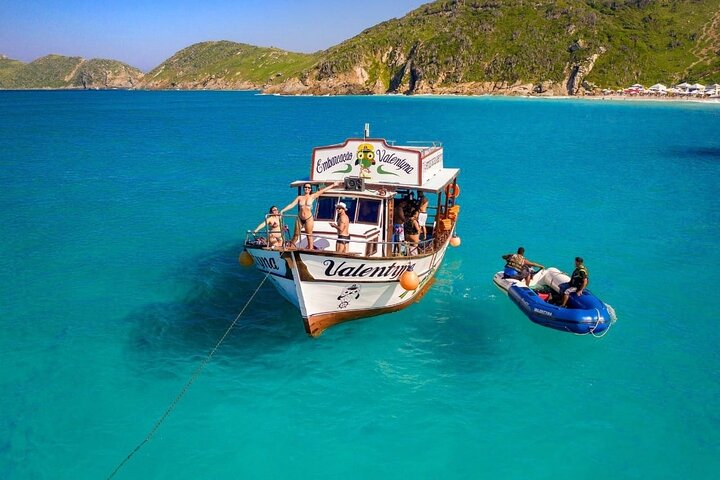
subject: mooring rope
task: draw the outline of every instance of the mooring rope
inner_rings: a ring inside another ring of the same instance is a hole
[[[165,412],[156,422],[148,434],[127,456],[115,469],[107,478],[112,479],[116,474],[131,458],[136,453],[151,439],[164,421],[176,406],[209,362],[242,315],[268,277],[270,273],[267,273],[237,316],[210,352],[200,363],[180,392],[175,398]]]

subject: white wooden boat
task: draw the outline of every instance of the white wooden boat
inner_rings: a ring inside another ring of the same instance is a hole
[[[460,169],[444,167],[443,148],[438,142],[397,146],[378,138],[369,138],[369,128],[366,124],[364,138],[348,139],[342,144],[313,148],[309,180],[293,181],[290,186],[299,190],[310,183],[315,191],[324,185],[339,181],[344,183],[324,192],[313,204],[314,224],[314,249],[308,249],[304,232],[296,245],[288,241],[297,215],[282,215],[284,241],[273,248],[268,247],[268,232],[247,232],[245,249],[259,270],[266,273],[282,296],[299,309],[307,332],[315,337],[325,329],[339,322],[397,311],[420,299],[429,289],[449,244],[460,244],[454,234],[460,207],[455,203],[460,190],[456,180]],[[394,226],[394,211],[403,199],[410,203],[421,192],[429,198],[426,238],[417,244],[393,240]],[[350,242],[346,253],[335,252],[337,232],[331,225],[336,220],[335,207],[339,201],[345,203],[350,221]],[[401,277],[407,270],[417,274],[417,287],[407,290],[401,284]]]

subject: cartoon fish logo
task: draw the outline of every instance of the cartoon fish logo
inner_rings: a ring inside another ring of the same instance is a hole
[[[358,146],[357,157],[354,165],[360,165],[360,177],[367,179],[371,178],[371,174],[370,167],[376,164],[375,157],[375,152],[372,145],[368,143],[363,143]]]

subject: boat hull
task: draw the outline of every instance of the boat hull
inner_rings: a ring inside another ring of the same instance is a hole
[[[433,253],[414,256],[380,257],[362,257],[354,255],[342,255],[331,252],[298,250],[279,251],[250,246],[246,248],[260,272],[266,273],[280,294],[300,311],[306,332],[313,336],[318,336],[328,327],[350,320],[375,316],[400,310],[419,300],[430,288],[434,276],[449,246],[447,241]],[[410,268],[418,275],[419,283],[415,290],[405,290],[400,284],[400,276]]]
[[[588,308],[564,308],[548,303],[540,298],[536,292],[527,287],[515,285],[508,290],[509,297],[531,321],[540,325],[558,330],[580,334],[599,334],[607,330],[612,323],[612,318],[606,306],[590,292],[586,290],[581,297],[571,297],[568,303],[581,301]]]
[[[552,290],[558,299],[561,290],[560,285],[569,282],[569,276],[554,267],[534,273],[529,286],[519,280],[503,278],[503,272],[497,272],[493,278],[493,282],[497,287],[506,292],[508,296],[531,321],[540,325],[562,331],[580,334],[600,334],[606,331],[614,322],[616,317],[613,309],[597,297],[590,291],[585,289],[581,297],[571,293],[566,308],[550,303],[539,296],[534,289],[540,287]]]

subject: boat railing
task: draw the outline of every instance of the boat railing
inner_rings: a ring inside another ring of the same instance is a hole
[[[449,235],[448,231],[439,232],[435,230],[430,238],[423,239],[418,242],[405,241],[381,241],[377,239],[364,239],[351,235],[350,243],[356,245],[365,245],[364,252],[345,252],[351,254],[368,257],[383,256],[411,256],[432,253],[441,247]],[[280,215],[281,219],[279,227],[280,231],[270,231],[267,225],[267,218],[278,214],[266,214],[265,226],[258,231],[250,230],[246,231],[245,246],[259,246],[264,248],[282,251],[293,250],[309,250],[305,248],[301,248],[292,243],[292,239],[286,218],[291,218],[293,225],[298,215],[285,214]],[[314,240],[323,239],[330,241],[337,241],[337,235],[320,232],[313,233]],[[333,250],[322,250],[328,253],[337,253]],[[281,237],[278,242],[277,238],[278,232]],[[303,236],[308,234],[301,232]]]

